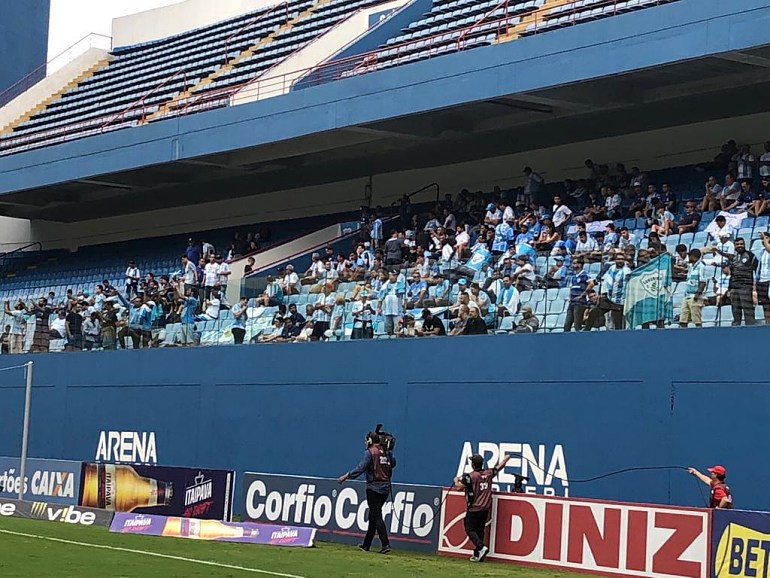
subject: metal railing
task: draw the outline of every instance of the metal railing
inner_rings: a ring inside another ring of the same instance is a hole
[[[285,11],[285,19],[283,25],[289,21],[289,6],[288,1],[284,0],[265,11],[249,21],[231,35],[225,40],[225,48],[223,64],[227,63],[229,59],[229,48],[232,40],[259,22],[264,18],[274,13],[279,8],[283,7]]]
[[[186,69],[179,69],[130,105],[120,112],[115,115],[108,121],[101,126],[102,130],[116,121],[123,118],[130,113],[137,110],[141,106],[142,113],[138,120],[140,122],[144,122],[146,118],[146,103],[147,99],[178,77],[183,77],[183,82],[182,91],[186,89],[188,85],[188,79]]]
[[[32,87],[49,74],[70,62],[89,48],[98,47],[107,50],[111,47],[112,37],[100,34],[92,33],[82,38],[20,79],[0,93],[0,107]],[[103,47],[96,44],[104,45],[106,40],[109,46]]]

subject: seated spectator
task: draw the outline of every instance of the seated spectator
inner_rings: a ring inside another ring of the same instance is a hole
[[[665,206],[662,201],[657,201],[655,208],[655,217],[651,223],[651,230],[656,233],[661,237],[667,236],[677,230],[674,216]]]
[[[553,248],[555,243],[561,239],[559,233],[554,230],[550,221],[546,220],[543,225],[543,227],[537,239],[534,243],[534,246],[537,251],[550,252]]]
[[[332,265],[331,261],[323,261],[320,273],[319,273],[315,284],[310,288],[309,293],[312,294],[317,294],[322,292],[324,287],[328,284],[331,284],[333,289],[336,288],[339,282],[339,276],[336,269]]]
[[[749,215],[757,217],[763,215],[770,214],[770,176],[762,176],[762,189],[755,193],[747,210]]]
[[[215,320],[219,319],[221,304],[220,294],[219,290],[216,289],[212,291],[210,298],[209,298],[204,301],[204,312],[200,317],[201,320]]]
[[[596,242],[593,237],[589,236],[585,230],[579,230],[577,241],[574,253],[576,256],[583,255],[586,259],[595,252],[597,248]]]
[[[480,285],[476,282],[470,283],[469,298],[470,302],[474,303],[478,309],[481,316],[484,317],[488,314],[491,305],[491,301],[488,295],[485,291],[481,290]]]
[[[427,284],[425,280],[421,279],[420,275],[418,271],[414,271],[412,274],[412,279],[407,288],[406,295],[406,308],[409,309],[421,308],[423,305],[423,301],[427,294]]]
[[[474,307],[468,309],[468,315],[463,332],[463,335],[482,335],[487,334],[487,325],[481,317],[480,309]]]
[[[407,337],[416,337],[417,335],[414,317],[410,314],[406,313],[401,321],[399,320],[396,334],[398,338]]]
[[[621,208],[622,202],[622,198],[613,187],[609,186],[605,190],[605,199],[604,216],[609,219],[618,219],[622,217],[622,212]]]
[[[728,211],[738,205],[739,200],[741,197],[741,187],[739,183],[737,183],[731,173],[727,173],[725,177],[725,184],[718,198],[719,206],[716,208],[724,211]]]
[[[672,276],[675,281],[684,281],[686,278],[688,269],[687,246],[683,244],[678,244],[675,249],[674,259],[672,265]]]
[[[452,324],[452,328],[449,333],[450,336],[462,335],[465,333],[465,329],[469,315],[469,309],[467,305],[459,305],[457,312],[457,317]],[[465,297],[467,298],[467,294]]]
[[[269,343],[280,339],[283,334],[284,319],[280,316],[276,316],[273,321],[273,326],[270,330],[265,330],[257,337],[257,342],[262,343]]]
[[[421,337],[432,336],[442,336],[446,335],[446,330],[441,320],[434,316],[430,310],[430,309],[425,308],[422,313],[422,327],[416,331],[416,334]]]
[[[269,275],[266,280],[266,284],[265,291],[258,297],[255,300],[258,306],[269,307],[276,307],[284,302],[284,294],[282,286],[274,277]]]
[[[284,295],[293,295],[300,294],[301,284],[299,277],[294,271],[294,266],[290,264],[286,266],[285,275],[281,282],[281,288]]]
[[[565,264],[565,257],[560,255],[555,257],[554,258],[555,262],[549,269],[545,276],[545,280],[547,288],[558,288],[566,286],[566,280],[569,274],[569,268]]]
[[[681,216],[678,225],[678,232],[681,234],[690,232],[695,233],[700,223],[701,218],[700,214],[695,211],[695,204],[692,200],[685,203],[685,214]]]
[[[497,316],[501,318],[518,313],[519,303],[520,297],[519,292],[513,284],[512,279],[510,275],[504,275],[494,286],[496,301],[496,308]]]
[[[517,264],[516,268],[511,276],[512,281],[515,283],[516,287],[519,291],[530,290],[534,288],[536,278],[536,274],[532,265],[525,255],[518,255],[516,259]]]
[[[302,325],[297,324],[289,317],[285,317],[283,321],[283,327],[280,336],[273,341],[280,342],[291,342],[297,339],[302,331]]]
[[[701,211],[714,211],[718,209],[719,205],[719,201],[722,191],[722,186],[717,183],[716,179],[712,174],[708,179],[705,185],[705,193],[701,205]]]
[[[311,256],[311,264],[300,281],[301,285],[312,285],[317,283],[319,278],[325,273],[324,261],[321,258],[320,253],[313,253]]]
[[[516,324],[513,329],[512,333],[518,334],[523,333],[533,333],[538,331],[539,327],[539,320],[533,313],[531,306],[525,304],[521,309],[522,317]]]

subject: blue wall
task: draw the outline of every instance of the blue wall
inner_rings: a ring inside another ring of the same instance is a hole
[[[0,93],[33,71],[37,71],[33,80],[38,80],[45,77],[45,68],[39,69],[47,60],[50,0],[25,0],[21,2],[0,2]],[[0,106],[21,92],[12,91],[0,97]]]
[[[463,52],[300,90],[275,98],[159,122],[0,158],[0,194],[32,187],[260,145],[341,128],[539,89],[727,51],[770,44],[770,7],[765,0],[681,0],[677,2],[496,45]],[[87,156],[89,163],[72,161]]]
[[[155,432],[159,463],[334,477],[352,467],[360,456],[363,434],[379,421],[398,436],[396,479],[405,483],[447,484],[456,473],[464,444],[528,443],[537,461],[541,443],[546,468],[561,445],[571,496],[702,506],[702,488],[683,470],[628,473],[589,483],[574,482],[622,468],[665,465],[707,467],[716,463],[725,464],[738,508],[770,510],[766,481],[770,470],[765,455],[770,433],[766,425],[770,398],[770,378],[761,361],[767,351],[767,328],[710,330],[478,337],[298,345],[277,345],[36,356],[29,455],[49,458],[94,459],[101,430]],[[19,455],[24,380],[20,371],[0,372],[0,455]],[[0,367],[20,363],[19,357],[6,357]],[[555,480],[548,486],[561,496],[563,484]]]

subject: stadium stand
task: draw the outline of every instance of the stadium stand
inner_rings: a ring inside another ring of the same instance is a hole
[[[4,128],[0,141],[0,154],[7,154],[137,125],[179,114],[187,114],[233,104],[232,97],[247,85],[266,75],[280,63],[359,10],[381,4],[384,0],[293,0],[163,39],[114,49],[109,60],[73,79],[74,87],[40,104],[32,115]],[[302,76],[309,75],[324,82],[513,39],[526,35],[606,17],[669,2],[675,0],[580,0],[569,2],[560,0],[435,0],[430,11],[388,40],[377,50],[354,58],[343,67],[333,60],[291,76],[290,89]]]
[[[83,249],[8,277],[0,292],[8,307],[3,323],[5,342],[25,331],[25,321],[60,308],[76,326],[101,317],[105,301],[112,301],[125,320],[118,320],[118,347],[257,342],[385,338],[431,334],[526,333],[624,329],[623,317],[614,315],[613,303],[623,305],[624,288],[617,289],[613,267],[638,268],[664,254],[671,257],[672,281],[665,291],[674,315],[661,313],[657,328],[675,327],[693,285],[686,252],[699,248],[705,285],[702,326],[740,325],[770,319],[768,287],[748,308],[729,299],[741,288],[724,263],[739,262],[735,245],[740,237],[757,259],[762,280],[770,265],[770,177],[744,178],[740,194],[705,179],[726,170],[731,174],[746,155],[729,142],[727,167],[705,164],[649,173],[587,162],[587,177],[581,181],[546,184],[536,172],[528,171],[526,187],[485,193],[464,191],[434,204],[412,206],[406,199],[397,210],[378,209],[364,215],[361,229],[343,235],[323,252],[310,252],[266,265],[245,275],[241,290],[247,301],[229,304],[219,292],[218,261],[204,262],[186,288],[179,258],[187,235]],[[84,330],[73,330],[65,339],[48,339],[35,350],[83,349]],[[126,289],[127,260],[136,260],[139,277],[152,270],[155,280],[145,279]],[[192,235],[225,247],[240,228],[221,231],[212,236]],[[233,239],[231,261],[238,261],[246,236]],[[698,211],[713,196],[725,211]],[[291,227],[283,222],[275,242],[279,245]],[[147,314],[141,331],[134,326],[134,315]],[[35,309],[34,300],[47,294],[49,303]],[[115,347],[94,339],[86,348]],[[124,291],[129,298],[140,296],[134,307],[122,298]],[[109,282],[93,294],[93,287],[105,278]],[[326,217],[339,220],[353,217],[349,214]],[[569,209],[551,201],[559,196]],[[193,252],[202,253],[200,245],[190,243]],[[10,310],[20,297],[24,304]],[[588,299],[592,286],[597,299]]]

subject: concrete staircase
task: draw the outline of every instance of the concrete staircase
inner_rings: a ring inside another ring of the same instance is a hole
[[[330,0],[318,0],[313,5],[281,25],[233,58],[224,63],[210,74],[191,87],[181,92],[146,118],[145,123],[167,115],[174,108],[176,104],[192,96],[197,91],[209,85],[222,75],[231,70],[240,62],[252,56],[261,48],[271,43],[281,34],[289,30],[299,22],[313,13],[316,9]]]
[[[37,85],[7,104],[5,108],[11,110],[13,106],[22,103],[22,99],[28,100],[27,104],[34,102],[36,103],[9,122],[6,122],[0,130],[0,136],[9,134],[20,124],[28,120],[45,109],[50,104],[68,91],[73,89],[84,80],[92,76],[95,72],[108,64],[111,59],[110,55],[106,55],[101,57],[98,61],[92,64],[65,83],[36,102],[34,101],[35,95],[34,93],[39,91],[38,86],[44,85],[48,79],[45,79]]]

